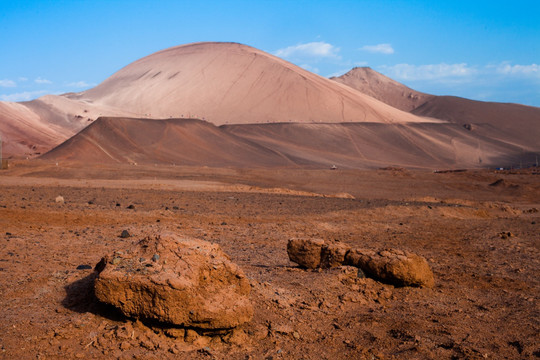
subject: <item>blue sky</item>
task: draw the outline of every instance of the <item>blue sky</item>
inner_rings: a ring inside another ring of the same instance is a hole
[[[418,0],[398,1],[178,1],[96,0],[90,1],[0,0],[0,100],[9,101],[29,100],[45,94],[81,91],[100,83],[116,71],[141,57],[171,46],[200,41],[232,41],[247,44],[279,56],[322,76],[341,75],[355,66],[368,66],[417,90],[440,95],[455,95],[479,100],[523,103],[540,107],[540,1],[485,1],[481,0],[425,1]]]

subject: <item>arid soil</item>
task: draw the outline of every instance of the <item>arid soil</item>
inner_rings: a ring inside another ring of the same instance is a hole
[[[349,170],[248,170],[153,166],[107,166],[88,168],[74,164],[63,168],[39,161],[12,163],[11,168],[0,172],[0,359],[84,358],[197,359],[499,359],[540,358],[539,288],[540,250],[540,181],[538,170],[515,172],[472,171],[440,173],[395,169],[365,171]],[[156,325],[122,317],[117,311],[98,302],[93,295],[93,266],[106,254],[131,247],[142,238],[166,230],[217,243],[244,271],[251,282],[254,320],[233,333],[210,337],[190,330],[181,337]],[[288,239],[296,237],[319,238],[368,249],[398,248],[425,256],[435,275],[435,288],[396,287],[360,277],[354,268],[303,270],[288,260],[286,249]],[[119,237],[126,229],[132,237]]]

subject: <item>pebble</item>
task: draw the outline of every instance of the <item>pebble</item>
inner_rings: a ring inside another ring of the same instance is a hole
[[[76,269],[79,270],[87,270],[92,269],[92,266],[85,264],[81,264],[83,265],[78,265]]]

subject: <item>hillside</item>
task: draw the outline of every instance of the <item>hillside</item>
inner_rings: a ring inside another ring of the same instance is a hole
[[[429,123],[407,124],[358,123],[318,124],[284,123],[216,126],[205,121],[190,119],[166,119],[162,120],[123,118],[100,118],[75,136],[40,158],[47,160],[62,161],[73,161],[89,164],[149,164],[256,168],[297,167],[327,169],[334,165],[340,168],[374,168],[392,166],[434,169],[491,166],[504,166],[520,161],[521,147],[480,136],[456,124],[435,124]]]

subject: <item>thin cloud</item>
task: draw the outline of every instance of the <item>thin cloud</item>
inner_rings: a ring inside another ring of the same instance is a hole
[[[524,65],[518,65],[520,64],[512,65],[507,62],[502,63],[496,67],[496,72],[500,74],[507,75],[515,75],[536,76],[540,76],[540,65],[536,64]]]
[[[0,95],[0,101],[16,102],[21,101],[27,101],[32,100],[38,97],[47,93],[48,92],[44,90],[41,90],[37,91],[29,91],[11,94],[4,95]]]
[[[75,82],[69,83],[66,85],[69,87],[81,88],[85,88],[93,86],[95,84],[90,84],[84,81],[79,81]]]
[[[381,43],[383,44],[371,45],[366,45],[361,48],[360,49],[367,52],[374,53],[387,54],[385,55],[393,54],[394,50],[391,44],[385,43]]]
[[[413,65],[409,64],[399,64],[391,66],[381,66],[380,69],[389,77],[401,80],[417,81],[418,80],[432,80],[436,81],[447,80],[467,80],[478,72],[476,69],[467,65],[466,63],[452,64],[440,63],[442,64]]]
[[[3,79],[5,80],[0,80],[0,87],[16,87],[16,83],[14,81],[7,79]]]
[[[19,77],[18,80],[22,82],[24,82],[28,81],[28,78],[26,77]]]
[[[324,42],[309,42],[311,43],[300,44],[280,49],[274,52],[274,55],[284,58],[339,58],[338,53],[340,49],[328,43]]]
[[[39,77],[35,79],[34,82],[38,84],[52,84],[52,80],[51,82],[50,80]]]

